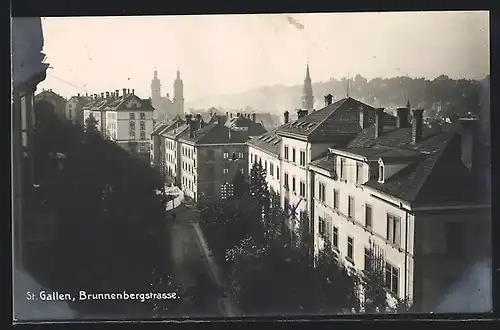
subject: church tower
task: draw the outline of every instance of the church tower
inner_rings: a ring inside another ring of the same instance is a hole
[[[151,98],[153,105],[158,104],[160,103],[161,99],[161,84],[159,79],[158,78],[158,74],[156,68],[154,71],[154,76],[151,82]]]
[[[174,82],[174,104],[177,114],[181,116],[184,115],[184,105],[183,86],[183,82],[180,76],[180,72],[178,68],[177,70],[177,74],[176,78]]]
[[[304,82],[303,90],[302,103],[302,109],[310,111],[314,110],[314,100],[313,96],[312,83],[310,75],[309,66],[307,62],[306,72],[306,76]]]

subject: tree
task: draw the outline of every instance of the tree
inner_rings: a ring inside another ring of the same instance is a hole
[[[250,171],[249,187],[251,196],[256,200],[261,209],[263,218],[267,215],[269,211],[270,200],[270,196],[266,179],[266,171],[263,167],[260,159],[259,161],[254,163]]]
[[[237,171],[234,177],[232,182],[233,186],[233,196],[236,198],[241,198],[249,194],[249,186],[245,178],[241,172]]]
[[[385,259],[383,255],[383,252],[375,243],[371,242],[367,251],[365,269],[363,272],[363,279],[364,295],[365,299],[364,304],[364,308],[367,313],[374,313],[378,311],[383,312],[387,309],[388,306],[386,289],[385,288]]]
[[[85,132],[98,132],[98,123],[96,119],[93,115],[94,114],[90,114],[88,118],[85,121]]]
[[[359,279],[355,271],[348,268],[344,263],[339,260],[339,256],[333,250],[330,242],[326,240],[325,244],[316,257],[315,264],[315,269],[317,281],[321,288],[322,295],[320,296],[322,305],[322,311],[332,313],[338,313],[344,310],[358,310],[360,306],[359,297]]]
[[[78,292],[83,286],[90,292],[120,292],[124,290],[131,292],[150,292],[152,285],[166,292],[176,290],[175,280],[170,277],[168,264],[169,256],[165,225],[163,220],[165,200],[161,175],[146,164],[129,156],[127,152],[112,142],[103,139],[97,134],[93,135],[90,143],[88,132],[83,132],[82,128],[38,110],[37,123],[35,131],[35,166],[41,191],[39,198],[43,200],[54,217],[57,234],[56,239],[47,244],[47,253],[39,256],[39,260],[53,261],[49,275],[43,273],[49,270],[41,268],[32,270],[35,277],[47,277],[46,283],[53,291]],[[139,308],[143,310],[152,306],[140,302],[129,300],[118,303],[103,300],[92,304],[79,301],[77,305],[96,310],[122,312]],[[65,153],[65,167],[59,170],[51,160],[50,153]],[[165,260],[166,264],[158,265],[157,260]]]

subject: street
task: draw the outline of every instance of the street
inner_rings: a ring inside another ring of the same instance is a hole
[[[203,253],[199,245],[197,236],[190,222],[196,220],[197,214],[195,211],[189,209],[183,205],[181,205],[173,211],[167,212],[167,220],[170,224],[170,248],[174,272],[174,276],[180,280],[184,288],[198,297],[195,307],[188,311],[184,316],[197,317],[222,317],[218,302],[218,297],[216,291],[216,287],[212,280],[208,269],[205,262]],[[175,220],[173,220],[172,213],[175,212]]]

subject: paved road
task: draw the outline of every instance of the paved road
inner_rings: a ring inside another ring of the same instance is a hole
[[[197,236],[190,222],[194,220],[196,213],[182,205],[175,209],[176,219],[172,220],[172,214],[174,211],[168,212],[167,221],[172,222],[170,231],[170,248],[175,277],[180,280],[184,288],[191,290],[199,290],[203,293],[199,295],[204,298],[199,308],[189,312],[189,316],[198,317],[219,317],[223,316],[218,307],[218,299],[213,290],[214,288],[201,250],[200,249]]]

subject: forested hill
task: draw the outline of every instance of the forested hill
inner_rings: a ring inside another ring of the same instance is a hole
[[[433,117],[440,107],[444,113],[462,113],[470,111],[479,103],[485,87],[489,85],[489,76],[482,81],[464,79],[454,80],[444,74],[432,80],[421,78],[397,77],[387,79],[377,78],[369,80],[359,74],[350,80],[349,87],[349,96],[360,99],[374,106],[391,108],[405,105],[409,97],[412,107],[426,108],[426,114]],[[288,86],[278,86],[260,87],[244,93],[215,96],[185,103],[187,108],[206,108],[212,106],[220,106],[230,108],[242,108],[249,107],[263,111],[280,112],[284,110],[296,109],[301,107],[302,85]],[[324,95],[331,93],[336,100],[345,97],[347,89],[347,81],[345,77],[339,80],[333,78],[326,82],[313,83],[313,88],[315,99],[315,108],[321,108],[324,103]]]

